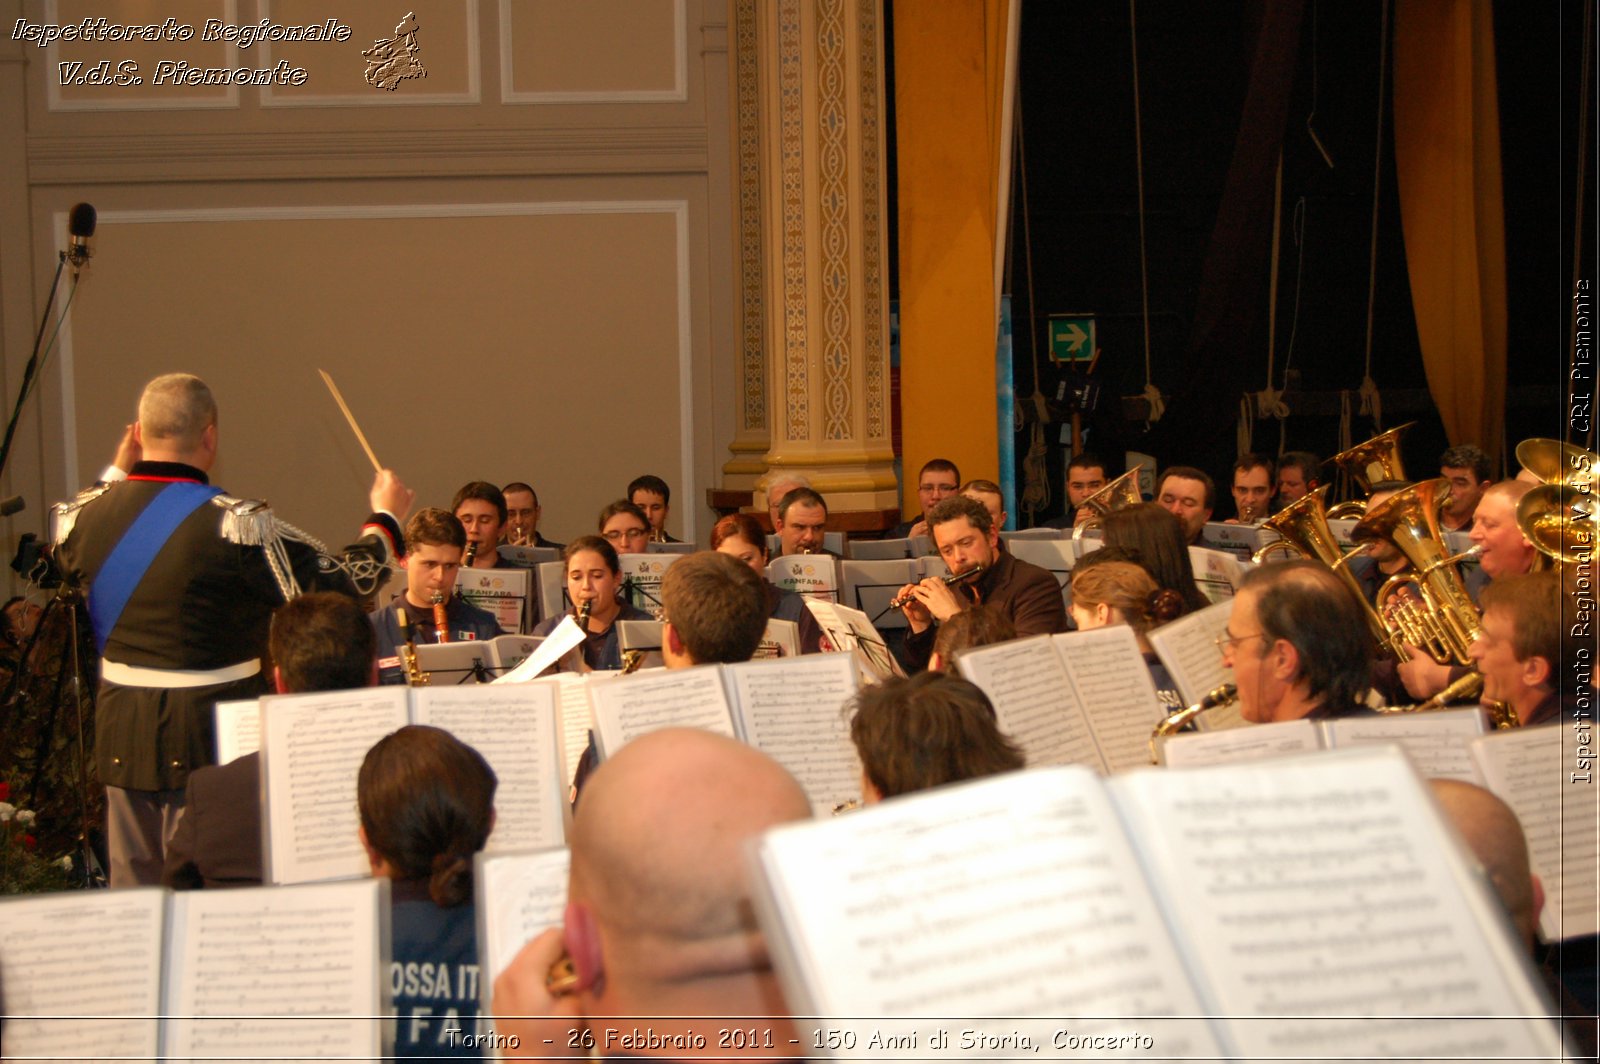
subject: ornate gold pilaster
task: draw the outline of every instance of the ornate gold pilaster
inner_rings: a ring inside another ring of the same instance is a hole
[[[898,502],[889,434],[887,323],[884,266],[881,0],[734,0],[740,193],[739,207],[744,355],[742,366],[746,406],[735,454],[765,431],[768,441],[754,504],[764,506],[764,484],[776,471],[805,474],[838,511],[884,510]],[[755,80],[754,134],[746,127],[748,76]],[[755,380],[757,327],[763,374]],[[756,58],[752,70],[745,48],[753,43]],[[764,419],[755,423],[756,403]]]

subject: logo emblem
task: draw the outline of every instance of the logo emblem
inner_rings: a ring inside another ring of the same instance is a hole
[[[363,50],[362,55],[368,60],[364,76],[367,83],[377,88],[394,91],[402,80],[427,77],[427,72],[417,57],[418,50],[417,33],[419,27],[413,12],[408,12],[395,29],[395,36],[391,39],[378,39],[371,48]]]

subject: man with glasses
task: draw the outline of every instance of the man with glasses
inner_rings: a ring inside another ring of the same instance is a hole
[[[1369,713],[1363,701],[1369,685],[1370,639],[1360,606],[1352,593],[1326,565],[1308,559],[1265,565],[1248,573],[1232,601],[1232,611],[1224,636],[1218,640],[1225,665],[1233,671],[1242,717],[1255,724],[1305,718],[1320,719]]]
[[[925,463],[918,474],[918,495],[921,511],[915,516],[895,527],[888,538],[903,538],[928,535],[926,515],[939,502],[956,493],[961,482],[959,468],[948,459],[934,458]]]

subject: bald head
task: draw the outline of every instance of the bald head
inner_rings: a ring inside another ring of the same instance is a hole
[[[612,979],[683,980],[768,966],[751,908],[743,846],[748,840],[771,826],[810,817],[810,806],[802,789],[780,765],[750,746],[702,730],[668,729],[641,737],[604,762],[587,783],[574,820],[570,901],[587,906],[601,929],[606,951],[605,968]]]
[[[1519,936],[1531,948],[1542,899],[1542,891],[1531,873],[1525,836],[1516,815],[1502,800],[1483,788],[1456,780],[1434,779],[1429,781],[1436,799],[1462,839],[1488,875]]]

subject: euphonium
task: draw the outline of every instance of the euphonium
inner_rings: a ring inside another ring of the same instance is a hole
[[[430,681],[430,675],[420,669],[415,645],[413,625],[405,608],[396,607],[396,620],[402,636],[402,643],[397,649],[403,668],[407,684],[411,686],[427,686]]]
[[[1596,507],[1596,498],[1593,488],[1546,482],[1530,490],[1518,503],[1516,518],[1523,535],[1540,553],[1564,568],[1585,562],[1592,562],[1600,542],[1600,513]]]
[[[1438,518],[1440,496],[1449,489],[1447,480],[1433,479],[1405,488],[1368,513],[1351,535],[1358,540],[1386,539],[1394,544],[1410,562],[1412,569],[1389,578],[1378,591],[1375,607],[1399,640],[1422,647],[1439,663],[1471,665],[1469,650],[1480,629],[1479,618],[1457,568],[1458,562],[1476,553],[1476,549],[1453,556],[1446,555]],[[1389,601],[1404,584],[1411,584],[1421,602],[1396,602],[1391,610]]]
[[[1261,527],[1276,533],[1283,538],[1259,548],[1251,558],[1258,565],[1274,551],[1281,550],[1319,561],[1330,568],[1350,589],[1363,608],[1370,632],[1378,645],[1387,649],[1400,660],[1406,660],[1405,652],[1381,616],[1371,607],[1359,582],[1348,568],[1348,563],[1367,549],[1363,546],[1347,554],[1341,548],[1328,525],[1325,502],[1329,487],[1324,484],[1286,506],[1277,514],[1263,522]]]
[[[1366,511],[1365,496],[1371,494],[1371,484],[1387,481],[1405,481],[1409,479],[1405,474],[1400,449],[1400,437],[1416,422],[1409,422],[1378,435],[1327,460],[1326,464],[1334,465],[1352,478],[1363,495],[1363,499],[1352,499],[1332,507],[1327,515],[1330,520],[1361,516]]]
[[[1587,487],[1591,493],[1600,481],[1600,455],[1558,440],[1545,438],[1531,438],[1518,444],[1515,452],[1519,463],[1546,484],[1558,484],[1581,489]]]
[[[431,596],[432,611],[436,637],[436,642],[441,643],[449,642],[449,631],[446,600],[442,592],[434,591]]]
[[[1203,712],[1231,704],[1237,699],[1237,687],[1231,683],[1225,683],[1213,689],[1192,705],[1163,719],[1152,732],[1149,742],[1152,764],[1158,764],[1158,740],[1175,734],[1187,727]]]
[[[1107,514],[1141,503],[1143,499],[1139,489],[1139,476],[1140,468],[1136,466],[1109,482],[1093,494],[1085,498],[1081,506],[1091,509],[1092,515],[1086,521],[1075,524],[1072,537],[1075,541],[1090,527],[1099,527]]]

